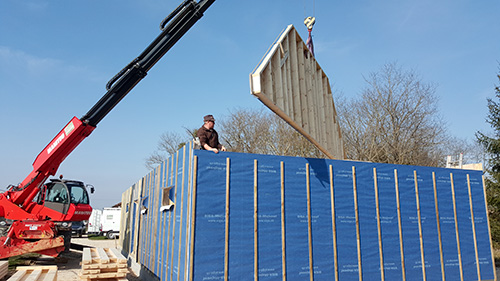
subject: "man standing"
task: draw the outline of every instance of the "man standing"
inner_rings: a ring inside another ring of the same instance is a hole
[[[214,129],[215,121],[213,115],[205,115],[204,118],[204,125],[198,130],[197,135],[200,141],[201,149],[208,150],[218,153],[220,149],[220,151],[226,151],[226,149],[223,145],[219,143],[218,134]]]

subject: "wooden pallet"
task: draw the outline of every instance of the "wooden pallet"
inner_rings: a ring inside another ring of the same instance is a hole
[[[57,266],[18,266],[16,269],[16,273],[10,277],[7,281],[22,281],[26,280],[35,281],[41,280],[46,281],[57,281]]]
[[[107,281],[111,278],[115,280],[126,280],[125,278],[128,272],[127,259],[115,248],[83,248],[82,265],[82,269],[80,275],[80,279],[96,281],[103,279],[107,279]]]
[[[5,261],[0,261],[0,279],[4,278],[7,275],[8,271],[8,265],[9,265],[7,260]]]

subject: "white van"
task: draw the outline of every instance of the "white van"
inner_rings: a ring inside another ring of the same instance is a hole
[[[101,233],[101,224],[102,210],[94,209],[93,209],[90,218],[89,216],[88,224],[87,233],[92,234],[97,234]]]
[[[121,212],[121,208],[104,208],[102,212],[101,219],[101,224],[100,233],[105,236],[109,239],[113,239],[117,237],[118,237],[120,228]]]

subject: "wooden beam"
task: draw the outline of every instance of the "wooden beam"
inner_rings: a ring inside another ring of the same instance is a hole
[[[311,212],[310,181],[310,168],[309,163],[306,163],[306,183],[307,207],[308,229],[308,235],[309,257],[309,265],[310,277],[310,281],[314,280],[313,256],[312,239],[312,219]]]
[[[478,280],[481,280],[480,265],[478,251],[477,244],[477,240],[476,233],[474,216],[473,205],[471,189],[470,179],[470,175],[468,174],[467,173],[467,178],[468,194],[470,210],[471,222],[472,226],[473,236],[474,247],[475,253],[476,265]]]
[[[437,192],[436,179],[435,172],[432,172],[433,188],[434,192],[435,208],[436,218],[436,222],[438,234],[439,251],[440,255],[441,273],[442,280],[445,281],[445,274],[444,259],[443,255],[442,236],[440,224],[439,209],[438,203]]]
[[[229,261],[229,228],[230,200],[230,160],[229,156],[226,160],[226,197],[225,220],[225,242],[224,265],[224,281],[228,281]]]
[[[494,280],[497,280],[496,268],[495,263],[492,239],[491,236],[491,230],[489,220],[488,204],[487,199],[486,188],[485,181],[485,177],[483,174],[482,179],[483,194],[484,202],[484,206],[486,213],[486,220],[488,227],[489,242],[490,248],[491,257],[492,265],[491,263],[493,274],[494,272]]]
[[[381,276],[381,281],[385,280],[384,267],[383,249],[382,244],[382,237],[381,228],[379,198],[378,181],[376,168],[373,168],[374,189],[376,206],[377,231],[378,235],[379,253],[380,264]]]
[[[356,182],[356,167],[352,166],[352,190],[354,197],[354,215],[356,219],[356,243],[358,251],[358,269],[359,281],[363,280],[363,273],[361,265],[361,236],[359,232],[359,224],[358,203],[358,190]]]
[[[399,187],[398,174],[397,169],[394,169],[395,188],[396,196],[397,209],[398,225],[399,236],[400,252],[401,262],[402,276],[402,280],[404,281],[406,280],[405,263],[404,254],[403,239],[402,230],[401,211],[400,204]]]
[[[258,279],[258,164],[257,159],[254,159],[254,179],[253,177],[254,183],[254,280],[257,281]]]
[[[191,229],[190,258],[189,277],[189,281],[193,281],[194,267],[194,243],[196,220],[196,207],[197,185],[197,174],[198,168],[197,170],[198,162],[198,157],[194,155],[193,172],[193,185],[192,190],[193,188],[192,195],[193,193],[192,200],[192,208]]]
[[[456,200],[454,182],[453,177],[453,173],[450,173],[450,179],[451,185],[452,197],[454,216],[455,228],[457,247],[458,257],[460,273],[460,277],[461,281],[465,280],[464,279],[463,272],[463,267],[461,253],[460,241],[459,237],[458,226],[457,212],[456,205]]]
[[[333,176],[333,169],[332,165],[329,165],[329,170],[330,190],[331,202],[332,224],[332,234],[333,248],[334,264],[334,268],[335,280],[338,281],[339,279],[338,258],[337,245],[336,230],[335,209],[334,185]]]
[[[415,191],[416,205],[418,222],[419,236],[420,245],[421,257],[422,272],[423,276],[423,281],[426,281],[427,279],[426,275],[425,262],[424,248],[423,241],[422,224],[421,221],[421,215],[420,204],[419,195],[418,178],[416,170],[414,170],[414,179]]]
[[[186,154],[187,146],[185,145],[183,150],[182,169],[181,193],[180,213],[179,230],[178,256],[177,266],[179,272],[181,268],[181,263],[182,245],[183,239],[182,235],[184,218],[184,207],[185,209],[184,202],[185,180],[186,176],[188,176],[188,174],[186,174],[186,169],[185,165],[186,161]],[[179,281],[180,279],[180,272],[179,273],[178,271],[177,280]]]
[[[286,239],[285,218],[285,178],[284,163],[282,160],[280,163],[280,172],[281,178],[280,176],[281,188],[281,222],[282,252],[282,281],[286,281]]]

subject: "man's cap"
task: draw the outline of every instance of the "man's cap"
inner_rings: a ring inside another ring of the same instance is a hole
[[[204,117],[204,122],[206,122],[210,121],[215,122],[215,120],[213,116],[214,115],[207,115],[205,116]]]

